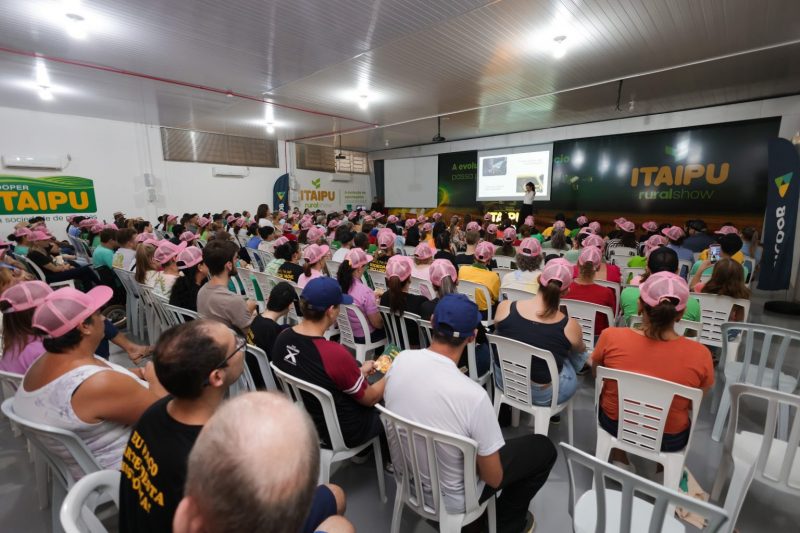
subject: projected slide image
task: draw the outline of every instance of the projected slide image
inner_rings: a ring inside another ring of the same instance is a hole
[[[507,172],[507,157],[494,157],[492,158],[484,158],[482,164],[482,174],[485,176],[505,176]]]

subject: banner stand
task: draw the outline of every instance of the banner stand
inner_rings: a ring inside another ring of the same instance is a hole
[[[789,315],[800,315],[800,302],[789,300],[789,293],[793,263],[793,251],[800,196],[800,155],[797,147],[786,139],[777,138],[769,140],[769,176],[764,228],[764,251],[761,264],[762,268],[757,289],[766,290],[786,290],[786,300],[769,301],[764,304],[764,311]]]

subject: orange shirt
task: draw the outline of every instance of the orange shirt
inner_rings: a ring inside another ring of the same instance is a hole
[[[710,351],[700,343],[683,337],[670,341],[662,341],[650,339],[628,328],[608,328],[600,335],[592,357],[593,361],[602,366],[637,373],[662,379],[690,387],[704,389],[711,387],[714,381],[714,370]],[[665,433],[676,434],[685,430],[690,426],[689,413],[691,402],[685,398],[675,397],[671,406],[665,428]],[[600,401],[602,409],[609,418],[617,421],[618,415],[617,384],[612,381],[607,381],[602,392]]]

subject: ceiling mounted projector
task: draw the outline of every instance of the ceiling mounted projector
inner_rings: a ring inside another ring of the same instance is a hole
[[[335,160],[344,160],[348,158],[346,156],[342,154],[342,138],[340,134],[339,136],[339,150],[336,156],[335,155]]]
[[[432,138],[432,142],[435,143],[442,143],[446,141],[446,138],[441,135],[441,117],[437,117],[437,134]]]

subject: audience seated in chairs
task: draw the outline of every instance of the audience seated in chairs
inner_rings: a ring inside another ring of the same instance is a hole
[[[303,320],[297,325],[281,332],[274,344],[271,354],[272,362],[281,370],[291,375],[325,389],[332,394],[345,445],[355,447],[379,435],[385,449],[383,429],[377,411],[372,407],[383,398],[385,379],[380,379],[371,385],[367,380],[368,376],[375,373],[374,361],[366,361],[360,368],[351,353],[338,343],[324,339],[323,335],[337,320],[340,305],[353,303],[352,297],[343,293],[334,279],[321,277],[311,281],[303,290],[299,300]],[[323,414],[317,402],[307,402],[306,406],[314,421],[324,446],[329,438]],[[389,453],[384,453],[384,460],[388,461]]]
[[[3,352],[0,361],[0,370],[24,375],[28,369],[45,351],[42,341],[42,337],[35,332],[32,325],[32,320],[36,307],[48,297],[53,291],[45,282],[38,281],[25,281],[14,284],[2,292],[0,299],[0,310],[2,314],[2,340]]]
[[[681,336],[675,332],[674,326],[683,316],[689,297],[689,289],[685,280],[672,272],[663,271],[648,276],[640,286],[640,298],[639,305],[642,316],[642,329],[622,328],[608,328],[600,336],[592,357],[592,367],[601,366],[647,375],[706,391],[710,390],[715,380],[711,354],[708,348],[697,342]],[[686,446],[690,433],[689,400],[675,397],[666,424],[661,451],[678,451]],[[618,423],[616,419],[618,411],[616,384],[608,381],[602,391],[598,413],[599,423],[604,430],[616,436]],[[628,462],[624,454],[615,450],[612,459],[627,466]]]
[[[723,258],[713,265],[713,269],[711,277],[706,283],[700,282],[700,277],[703,270],[702,266],[695,274],[690,282],[690,286],[694,292],[723,295],[738,299],[750,299],[750,290],[744,282],[744,267],[734,260]],[[735,305],[729,318],[732,321],[744,321],[744,310],[741,306]]]
[[[58,255],[58,247],[54,244],[52,235],[41,230],[36,230],[31,232],[29,237],[31,244],[26,257],[37,265],[43,271],[46,283],[52,283],[71,280],[77,281],[83,290],[88,290],[97,284],[98,279],[90,265],[80,266],[75,266],[63,263],[59,264],[54,260],[53,255]]]
[[[596,274],[601,265],[601,251],[597,247],[590,246],[583,249],[578,260],[579,275],[569,287],[566,298],[583,301],[608,307],[612,310],[612,315],[616,314],[616,294],[611,288],[594,283]],[[598,313],[595,319],[595,327],[594,336],[598,335],[609,326],[608,319],[604,314]]]
[[[429,272],[430,266],[434,259],[434,252],[426,243],[422,243],[414,249],[413,263],[414,267],[412,274],[413,277],[425,280],[429,280]]]
[[[560,300],[567,292],[573,282],[572,265],[563,259],[555,259],[546,264],[539,278],[539,288],[536,295],[529,300],[501,302],[498,307],[495,324],[497,334],[549,351],[553,354],[559,373],[559,392],[558,403],[564,403],[574,395],[578,387],[577,373],[582,371],[589,357],[582,336],[580,325],[559,310]],[[551,376],[545,361],[534,357],[531,366],[531,393],[533,403],[537,405],[549,405],[552,399]],[[495,360],[495,384],[502,390],[502,374],[498,366],[499,362]]]
[[[156,377],[169,394],[153,403],[142,415],[134,426],[122,458],[119,506],[119,528],[121,532],[170,531],[175,510],[183,495],[187,459],[200,431],[222,402],[229,386],[237,380],[243,371],[246,340],[218,321],[196,320],[176,326],[162,333],[152,355]],[[147,479],[156,490],[141,490],[142,479]]]
[[[93,355],[104,334],[104,325],[100,310],[111,297],[112,291],[106,287],[96,287],[86,294],[67,286],[54,292],[39,305],[31,321],[35,332],[43,337],[45,352],[29,369],[15,397],[14,408],[19,415],[35,422],[47,424],[74,432],[82,439],[102,467],[108,469],[118,469],[126,443],[130,434],[130,427],[153,402],[166,394],[156,378],[151,362],[143,368],[130,371]],[[76,468],[73,474],[80,478],[80,471]]]
[[[266,302],[266,310],[262,313],[255,316],[250,326],[253,336],[253,343],[267,354],[268,358],[272,360],[272,351],[276,338],[286,328],[277,322],[287,315],[298,299],[295,289],[287,282],[280,282],[273,287]],[[260,377],[260,371],[252,373],[254,378]]]
[[[427,349],[400,352],[386,376],[386,408],[400,416],[436,429],[454,433],[475,440],[477,444],[477,469],[483,489],[480,498],[483,502],[502,489],[497,501],[497,530],[501,533],[527,531],[533,529],[533,516],[527,511],[531,500],[545,483],[557,457],[556,449],[546,436],[530,434],[504,440],[490,400],[484,389],[459,371],[457,364],[468,342],[474,340],[481,317],[476,305],[462,294],[449,294],[441,299],[432,318],[433,332],[432,345]],[[458,473],[464,471],[457,457],[452,457],[443,448],[436,458],[447,466],[443,471],[449,474],[449,478],[439,480],[440,484],[455,489],[445,492],[444,504],[450,513],[463,512],[464,501],[457,488],[464,481]]]
[[[316,486],[319,470],[318,437],[307,414],[284,397],[275,393],[257,392],[239,396],[222,405],[203,428],[189,456],[185,494],[176,511],[173,526],[174,533],[209,533],[270,531],[284,533],[351,533],[356,530],[343,516],[345,505],[344,493],[338,487]]]
[[[112,267],[119,268],[129,271],[134,267],[136,259],[136,239],[137,233],[135,229],[129,228],[122,228],[117,233],[116,239],[118,247],[112,258]]]
[[[493,259],[495,251],[494,245],[487,241],[483,241],[476,246],[474,254],[474,261],[472,265],[462,265],[459,269],[458,276],[459,280],[472,282],[482,285],[488,289],[491,301],[487,303],[483,293],[476,291],[475,300],[482,315],[486,318],[489,306],[494,307],[497,303],[499,298],[500,284],[500,279],[498,274],[491,271],[489,267]]]
[[[257,302],[250,300],[244,300],[241,296],[231,292],[228,288],[231,278],[237,274],[236,263],[236,256],[238,248],[232,241],[214,238],[202,251],[204,263],[211,277],[209,281],[200,288],[197,297],[197,311],[201,317],[215,319],[241,332],[246,333],[252,323],[257,306]]]
[[[200,290],[208,280],[208,270],[203,261],[203,251],[195,246],[190,246],[179,252],[176,258],[176,265],[182,274],[175,282],[170,293],[169,302],[172,305],[193,311],[197,311],[197,297]]]
[[[376,294],[361,281],[368,264],[372,261],[372,257],[364,252],[361,248],[353,248],[348,252],[337,273],[337,279],[342,292],[348,295],[365,316],[372,341],[384,339],[386,334],[383,328],[383,322],[376,301]],[[365,334],[360,323],[355,316],[348,315],[356,342],[363,343],[365,339]]]
[[[423,304],[429,300],[423,296],[408,293],[413,269],[413,261],[409,256],[394,255],[388,261],[386,267],[386,273],[387,291],[380,297],[380,305],[388,307],[392,313],[401,316],[405,313],[420,315]],[[410,344],[414,347],[419,347],[419,332],[417,322],[406,318],[405,322]],[[427,246],[423,243],[420,247]]]
[[[330,247],[327,245],[320,245],[312,244],[307,246],[303,252],[305,263],[303,267],[303,274],[300,275],[297,281],[298,287],[303,288],[312,279],[322,276],[328,276],[329,274],[327,269],[326,262],[330,257]]]
[[[516,252],[515,261],[517,269],[504,275],[501,281],[501,288],[507,288],[521,290],[534,294],[537,292],[539,284],[538,280],[541,273],[542,255],[542,249],[538,240],[534,238],[529,237],[522,240]]]

